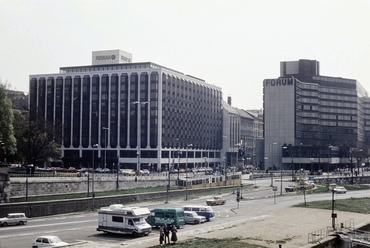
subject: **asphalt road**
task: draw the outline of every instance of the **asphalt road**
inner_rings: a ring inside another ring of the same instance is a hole
[[[149,236],[137,238],[124,235],[106,234],[96,231],[97,225],[97,212],[89,212],[85,213],[77,213],[59,216],[53,216],[42,218],[33,218],[29,219],[28,224],[23,226],[16,226],[0,227],[0,248],[26,247],[30,247],[33,240],[40,235],[57,235],[64,241],[70,243],[77,243],[80,241],[91,241],[100,245],[100,247],[112,247],[118,244],[129,246],[139,246],[142,241],[158,239],[158,229],[154,228],[152,232]],[[203,224],[195,225],[186,225],[183,229],[179,230],[179,234],[185,232],[189,233],[193,232],[196,233],[209,231],[228,225],[232,226],[237,222],[245,221],[245,219],[241,220],[232,209],[263,205],[265,207],[263,211],[259,210],[251,211],[246,218],[254,218],[265,215],[272,211],[276,211],[304,201],[302,195],[287,194],[283,191],[280,197],[280,187],[274,192],[270,186],[270,179],[254,180],[249,180],[242,183],[247,184],[256,184],[258,188],[252,191],[242,191],[243,198],[238,204],[236,201],[236,194],[231,193],[223,196],[227,201],[225,205],[215,206],[213,208],[216,214],[216,218]],[[205,205],[205,201],[208,197],[187,201],[175,201],[167,204],[163,203],[140,203],[139,205],[151,208],[165,206],[180,207],[189,204]],[[306,201],[331,199],[331,193],[308,195]],[[370,191],[365,191],[351,192],[350,196],[358,195],[358,197],[368,195]],[[287,179],[283,181],[283,188],[291,183]],[[274,185],[280,185],[280,179],[274,179]],[[344,194],[336,196],[346,198],[350,194]],[[82,244],[77,247],[85,247]],[[268,205],[268,211],[265,210]]]

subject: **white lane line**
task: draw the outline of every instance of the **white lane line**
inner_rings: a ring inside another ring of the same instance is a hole
[[[81,228],[67,228],[65,229],[53,230],[49,231],[45,231],[42,233],[48,233],[48,234],[52,233],[56,233],[64,231],[78,231],[83,229]],[[17,234],[17,236],[34,236],[37,234],[32,232],[32,233]],[[0,235],[0,239],[14,237],[14,235],[2,235],[1,237]]]

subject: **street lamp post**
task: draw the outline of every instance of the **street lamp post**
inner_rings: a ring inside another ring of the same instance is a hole
[[[182,152],[179,148],[177,152],[178,158],[177,173],[178,174],[177,179],[177,184],[179,187],[179,174],[180,166],[179,168],[180,162],[180,156],[182,153]]]
[[[170,173],[171,157],[171,147],[169,150],[169,159],[167,174],[168,172],[168,183],[166,189],[166,202],[164,203],[168,203],[168,197],[170,185]]]
[[[301,148],[303,144],[301,143],[300,142],[299,151],[299,174],[301,174]]]
[[[282,195],[282,167],[281,169],[281,176],[280,180],[281,178],[280,182],[281,180],[280,191],[280,195]],[[288,148],[286,144],[284,143],[283,147],[282,145],[283,151],[286,150],[288,149],[286,148]]]
[[[106,137],[107,139],[107,131],[110,129],[106,127],[103,127],[104,133],[104,169],[106,169],[106,154],[107,142]]]
[[[360,175],[360,167],[361,155],[360,153],[364,150],[360,149],[359,149],[357,153],[357,166],[356,177]]]
[[[331,150],[333,146],[329,145],[328,148],[328,166],[327,175],[327,179],[328,191],[330,190],[329,187],[329,183],[330,185],[329,180],[329,175],[331,159]]]
[[[351,148],[349,148],[350,156],[351,171],[351,182],[352,186],[354,182],[353,173],[353,160],[352,162],[353,156],[353,149]]]
[[[224,174],[225,178],[224,183],[226,187],[227,184],[227,173],[226,160],[226,156],[223,157],[224,161]]]
[[[236,163],[234,167],[233,165],[233,194],[235,194],[235,187],[234,189],[235,185],[235,169],[239,167],[239,155],[240,143],[236,144],[235,143],[234,147],[237,147]]]
[[[169,194],[170,186],[170,178],[171,162],[171,153],[172,151],[171,146],[170,144],[169,151],[169,159],[167,174],[168,172],[168,183],[166,189],[166,202],[164,203],[168,203]],[[178,141],[180,139],[175,138],[177,139],[172,140],[174,141]],[[173,163],[174,165],[174,162]]]
[[[334,196],[335,192],[334,188],[336,186],[333,186],[332,188],[331,186],[332,198],[332,211],[331,215],[332,221],[332,229],[335,230],[336,230],[335,225],[335,220],[337,216],[338,215],[334,212],[335,206],[335,201]]]
[[[119,180],[120,166],[119,161],[117,164],[117,175],[116,186],[116,190],[120,189],[119,188]],[[113,162],[113,166],[114,168],[114,164]]]
[[[271,164],[272,162],[272,171],[274,168],[273,169],[274,165],[274,145],[278,145],[277,144],[275,141],[273,144],[272,142],[272,154],[271,158],[272,156],[271,162],[272,160]],[[271,173],[271,187],[273,187],[273,170]]]
[[[92,211],[94,211],[94,202],[95,198],[94,185],[94,180],[95,168],[94,163],[95,157],[94,159],[95,148],[98,148],[99,145],[97,144],[95,144],[91,147],[93,148],[92,161],[92,174],[93,172],[92,179]]]
[[[193,146],[191,145],[193,144],[187,144],[186,155],[186,164],[185,168],[186,174],[186,202],[188,199],[188,165],[187,167],[188,161],[188,148]]]
[[[33,164],[29,164],[28,166],[27,164],[26,179],[26,202],[28,202],[28,182],[29,174],[30,174],[32,170]]]
[[[138,105],[138,115],[137,132],[137,156],[137,164],[136,175],[139,175],[140,171],[140,166],[141,148],[141,105],[144,105],[148,103],[149,102],[142,102],[136,101],[132,103]]]
[[[235,170],[238,164],[238,152],[237,155],[235,166],[234,164],[233,169],[233,194],[235,194]]]

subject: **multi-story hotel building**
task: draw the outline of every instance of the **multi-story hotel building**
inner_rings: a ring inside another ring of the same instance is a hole
[[[220,150],[222,146],[222,93],[220,88],[207,83],[203,80],[150,62],[133,63],[131,54],[118,50],[92,52],[92,65],[84,66],[61,67],[59,73],[52,74],[30,75],[29,108],[32,114],[36,114],[63,127],[61,145],[62,155],[65,165],[91,166],[92,157],[96,158],[95,167],[115,168],[117,163],[123,168],[159,170],[167,169],[168,163],[181,168],[207,164],[211,166],[223,160]]]
[[[311,169],[315,171],[325,168],[324,171],[333,169],[339,166],[348,166],[348,163],[352,163],[352,153],[356,152],[358,158],[360,151],[365,152],[370,130],[369,100],[368,93],[356,80],[337,77],[320,76],[319,62],[314,60],[301,60],[280,63],[280,77],[272,79],[265,79],[263,83],[263,91],[265,155],[265,169],[272,168]]]

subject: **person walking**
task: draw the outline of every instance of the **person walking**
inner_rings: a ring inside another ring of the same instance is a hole
[[[164,237],[165,239],[164,228],[162,227],[160,227],[160,235],[159,239],[160,245],[161,247],[163,245]]]
[[[170,229],[168,225],[166,224],[164,224],[164,236],[165,234],[164,239],[164,243],[166,244],[168,240],[168,244],[170,244],[170,236],[169,238]]]
[[[172,233],[171,238],[171,242],[172,240],[173,244],[176,244],[177,239],[178,241],[177,235],[177,231],[176,226],[172,226],[171,233]]]

